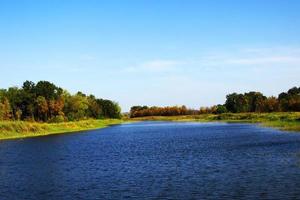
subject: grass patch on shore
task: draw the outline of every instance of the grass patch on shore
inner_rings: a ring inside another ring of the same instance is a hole
[[[172,121],[195,122],[214,122],[218,121],[222,122],[239,123],[258,123],[264,126],[277,128],[282,130],[295,131],[300,131],[300,112],[289,112],[291,113],[282,112],[280,113],[241,113],[233,114],[235,113],[213,114],[192,115],[176,116],[153,116],[128,119],[114,119],[92,120],[94,119],[71,122],[55,123],[24,122],[26,121],[0,121],[0,140],[5,139],[23,138],[56,134],[89,130],[107,127],[108,126],[122,123],[126,121],[131,121],[131,122],[152,120],[153,121]]]
[[[103,128],[111,125],[123,123],[123,120],[115,119],[109,119],[97,120],[89,119],[91,120],[86,120],[70,122],[56,123],[42,123],[36,122],[14,121],[0,121],[0,139],[7,139],[20,138],[40,136],[55,134],[73,132]]]
[[[140,121],[152,120],[157,121],[181,121],[192,122],[190,121],[199,122],[211,122],[218,121],[236,123],[258,123],[264,126],[272,127],[277,128],[282,130],[295,131],[300,131],[300,112],[279,112],[277,113],[235,113],[213,114],[190,115],[178,116],[149,116],[145,117],[133,118],[133,120]]]

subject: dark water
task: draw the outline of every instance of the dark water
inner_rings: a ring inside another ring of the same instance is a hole
[[[120,125],[100,130],[83,133],[52,136],[0,142],[0,200],[13,199],[62,199],[66,200],[81,199],[300,199],[300,133],[288,133],[246,124],[198,123],[147,122],[141,123]]]

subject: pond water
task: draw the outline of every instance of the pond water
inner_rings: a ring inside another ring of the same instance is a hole
[[[264,128],[251,124],[156,122],[141,122],[114,126],[103,129],[73,134],[67,134],[16,140],[0,141],[0,200],[13,199],[61,199],[65,200],[82,199],[259,199],[300,199],[300,134],[284,132],[268,128]]]

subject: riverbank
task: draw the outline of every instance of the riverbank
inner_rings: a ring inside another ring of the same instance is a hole
[[[127,119],[121,119],[85,120],[72,122],[56,123],[41,123],[35,122],[13,121],[0,121],[0,140],[41,136],[66,133],[83,131],[104,128],[111,125],[121,124],[126,121],[145,121],[149,120],[154,121],[169,121],[202,122],[215,122],[217,121],[233,123],[258,123],[264,126],[272,127],[289,131],[300,131],[300,112],[291,112],[289,113],[242,113],[234,114],[232,113],[216,114],[188,115],[180,116],[152,116]]]
[[[36,122],[14,121],[0,121],[0,140],[7,139],[11,139],[31,137],[50,135],[57,134],[75,132],[104,128],[111,125],[119,124],[123,122],[123,120],[117,119],[112,119],[94,120],[85,120],[72,122],[56,123],[40,123]]]
[[[300,112],[282,112],[278,113],[235,113],[213,114],[190,115],[178,116],[149,116],[145,117],[133,118],[130,120],[139,121],[153,120],[156,121],[184,121],[191,122],[189,121],[200,122],[211,122],[218,121],[234,123],[258,123],[264,126],[278,128],[276,129],[291,131],[300,131]]]

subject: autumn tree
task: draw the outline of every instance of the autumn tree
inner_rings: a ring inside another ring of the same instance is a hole
[[[43,121],[47,121],[48,115],[47,117],[48,111],[48,105],[47,101],[44,96],[38,96],[36,100],[37,110],[38,115],[38,119]]]
[[[279,106],[279,102],[277,98],[275,97],[268,97],[270,98],[265,99],[264,103],[264,107],[263,111],[266,112],[275,112],[279,111],[280,107]]]
[[[185,106],[184,105],[182,106],[176,106],[158,107],[154,106],[150,107],[146,106],[135,106],[131,107],[130,112],[130,117],[134,117],[153,116],[169,116],[186,115],[199,114],[199,111],[191,109],[189,109]]]
[[[72,95],[65,90],[48,81],[40,81],[36,84],[31,81],[25,81],[21,88],[15,87],[11,87],[7,89],[0,89],[0,119],[6,119],[11,118],[17,120],[34,120],[52,122],[59,122],[67,120],[78,120],[88,118],[119,118],[121,115],[121,108],[115,101],[99,99],[92,95],[87,95],[81,92],[74,95]]]
[[[11,119],[12,115],[10,104],[7,98],[5,97],[4,97],[2,102],[0,102],[0,120],[7,120]]]
[[[6,94],[5,95],[9,102],[11,107],[13,118],[16,119],[17,117],[17,112],[20,113],[19,110],[24,109],[25,106],[22,105],[22,91],[18,89],[20,88],[14,87],[10,87],[6,92]],[[23,116],[20,116],[20,120],[22,117]]]
[[[286,92],[282,92],[284,93],[279,94],[278,98],[280,106],[281,111],[300,111],[300,88],[294,87]]]

